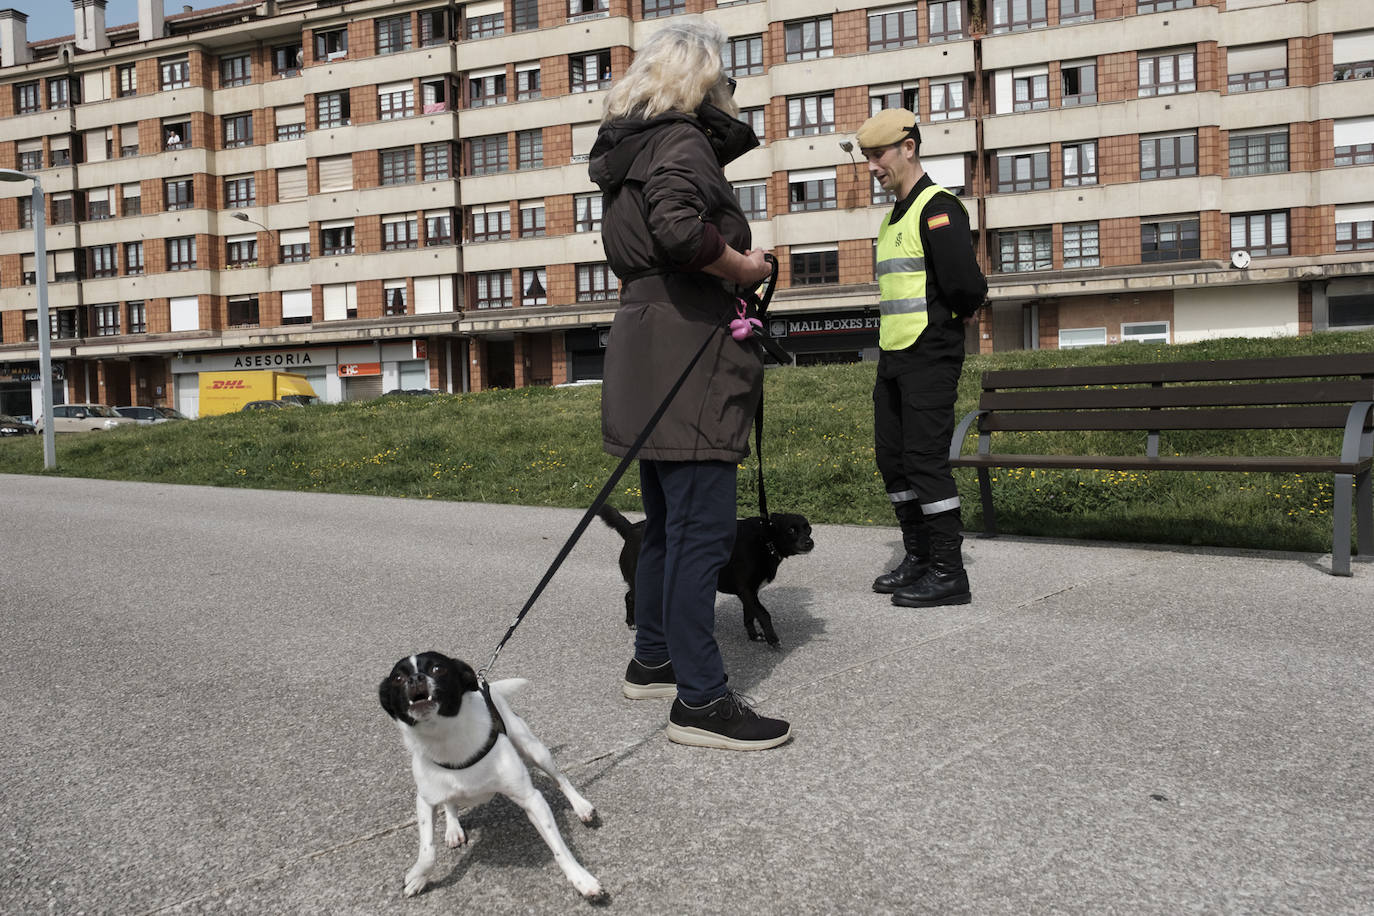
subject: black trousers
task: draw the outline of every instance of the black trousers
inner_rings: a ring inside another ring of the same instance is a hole
[[[876,461],[886,489],[904,529],[916,514],[910,511],[913,506],[919,507],[919,517],[935,532],[956,536],[960,529],[959,498],[948,457],[955,424],[954,409],[963,356],[958,359],[933,362],[889,378],[877,377],[873,394]]]

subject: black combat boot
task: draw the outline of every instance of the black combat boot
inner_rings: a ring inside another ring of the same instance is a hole
[[[916,582],[893,593],[891,600],[893,604],[906,607],[931,607],[968,604],[971,600],[969,584],[962,560],[961,548],[962,536],[931,532],[931,562],[929,570]]]
[[[875,592],[889,594],[915,583],[925,575],[930,566],[930,533],[924,524],[919,507],[914,500],[895,507],[901,527],[904,546],[906,553],[900,564],[894,569],[877,577],[872,586]]]

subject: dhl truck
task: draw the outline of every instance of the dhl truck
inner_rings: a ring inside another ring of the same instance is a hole
[[[250,401],[278,400],[301,405],[312,403],[319,398],[304,375],[270,370],[251,370],[247,371],[211,371],[199,373],[199,416],[217,415],[241,410]]]

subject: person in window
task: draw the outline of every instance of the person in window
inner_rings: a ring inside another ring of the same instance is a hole
[[[880,225],[875,260],[880,299],[879,359],[874,390],[875,458],[901,529],[905,555],[899,566],[874,580],[873,590],[892,595],[892,603],[912,608],[969,603],[971,595],[962,560],[960,502],[948,458],[955,422],[956,391],[964,356],[964,326],[986,299],[987,283],[976,262],[968,217],[960,200],[925,173],[919,159],[920,136],[916,115],[905,109],[885,109],[864,123],[856,136],[871,173],[898,201]]]
[[[166,139],[166,149],[173,149],[180,148],[182,141],[178,132],[174,130],[168,132]]]
[[[611,89],[590,160],[590,177],[603,191],[603,245],[609,265],[621,282],[620,301],[606,348],[602,405],[603,444],[612,455],[624,456],[703,341],[711,342],[638,455],[646,523],[635,584],[635,647],[622,690],[629,699],[675,696],[669,715],[668,738],[682,744],[750,751],[777,746],[791,736],[788,722],[758,715],[747,700],[728,687],[722,658],[713,634],[717,573],[730,557],[736,530],[736,469],[749,450],[748,437],[761,392],[763,370],[756,343],[732,339],[725,318],[734,316],[738,290],[752,288],[771,274],[762,250],[751,249],[751,232],[722,167],[759,144],[750,127],[739,119],[731,82],[722,70],[721,51],[728,37],[717,26],[692,18],[663,27],[639,50],[624,77]]]

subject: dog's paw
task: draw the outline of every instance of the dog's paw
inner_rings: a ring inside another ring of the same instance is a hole
[[[581,882],[577,883],[576,887],[580,894],[589,902],[595,904],[604,904],[609,902],[610,898],[609,894],[605,891],[596,879],[591,878],[589,882]]]
[[[595,808],[590,806],[583,808],[575,806],[575,812],[583,824],[590,826],[600,826],[600,818]]]
[[[451,819],[446,823],[445,838],[446,845],[451,848],[456,848],[465,844],[467,841],[466,835],[460,823]]]
[[[408,871],[405,877],[404,896],[409,897],[415,896],[423,890],[428,883],[428,870],[415,866]]]

